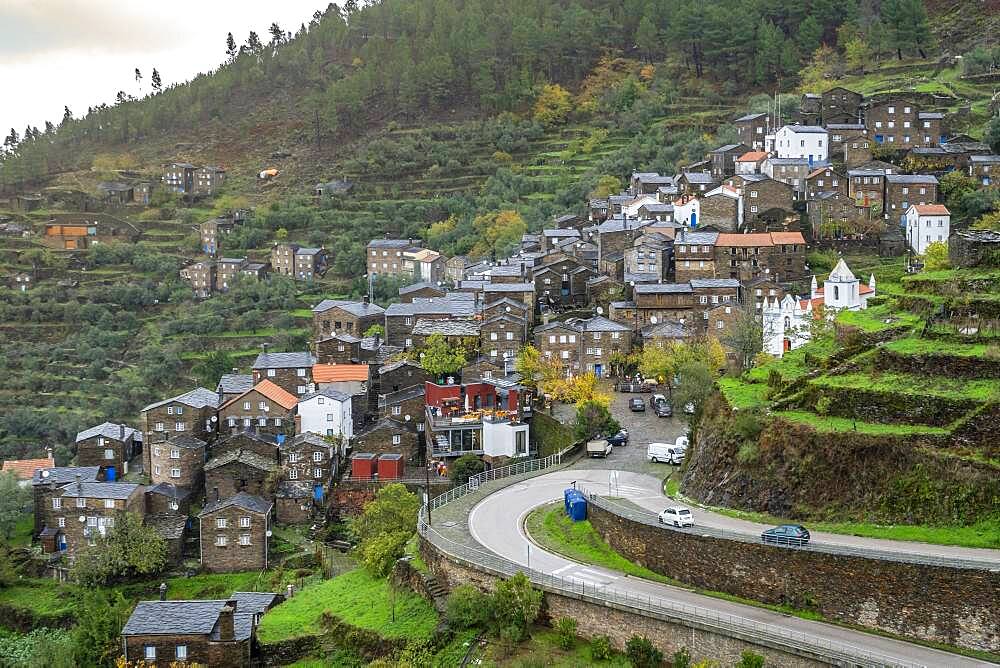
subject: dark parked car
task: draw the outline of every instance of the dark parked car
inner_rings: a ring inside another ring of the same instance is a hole
[[[653,410],[654,414],[658,417],[672,417],[672,408],[669,403],[664,401],[665,402],[656,402],[653,406]]]
[[[645,402],[640,398],[631,398],[629,401],[629,407],[631,411],[636,412],[645,412]]]
[[[761,535],[762,542],[780,545],[786,545],[799,546],[807,544],[810,538],[810,533],[806,528],[800,525],[782,525],[764,531]]]
[[[615,434],[607,437],[607,441],[613,446],[618,447],[624,446],[628,444],[628,433],[626,429],[622,429]]]

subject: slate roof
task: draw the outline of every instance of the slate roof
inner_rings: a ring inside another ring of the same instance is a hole
[[[180,447],[195,449],[203,448],[207,445],[206,442],[192,436],[183,434],[169,438],[166,443]]]
[[[393,303],[385,311],[385,316],[444,315],[453,315],[457,317],[472,317],[475,312],[475,305],[471,300],[467,302],[442,297],[440,298],[416,299],[411,303]]]
[[[373,239],[368,244],[368,248],[399,248],[420,247],[420,242],[414,243],[414,240],[406,239]]]
[[[944,118],[944,114],[940,112],[918,112],[918,120],[940,120]]]
[[[203,387],[198,388],[177,396],[151,404],[142,409],[143,412],[174,402],[181,403],[194,408],[201,408],[209,406],[217,409],[219,402],[218,393]]]
[[[613,307],[617,309],[622,309],[635,308],[636,306],[635,302],[631,301],[616,301],[610,302],[609,306]]]
[[[546,237],[580,237],[580,231],[574,228],[564,228],[562,229],[542,229],[542,235]]]
[[[143,519],[144,524],[154,529],[160,536],[166,540],[178,539],[183,537],[185,529],[187,525],[187,517],[175,514],[154,514],[146,515]]]
[[[113,499],[127,499],[140,485],[132,483],[114,482],[91,482],[81,481],[78,485],[75,481],[61,487],[63,497],[73,497]]]
[[[122,630],[121,634],[125,636],[142,635],[210,635],[226,602],[217,600],[175,601],[157,601],[140,601]]]
[[[220,379],[217,390],[224,394],[241,394],[249,390],[253,387],[253,378],[252,374],[234,374],[223,374]]]
[[[252,367],[254,370],[274,368],[276,369],[283,368],[304,368],[311,367],[317,362],[310,352],[306,351],[299,352],[263,352],[258,355]]]
[[[278,447],[283,450],[293,449],[304,443],[322,447],[327,449],[331,449],[335,446],[319,435],[311,432],[303,432],[287,440]]]
[[[730,288],[734,287],[739,288],[740,284],[739,279],[728,278],[692,278],[690,281],[691,287],[695,289],[700,288]]]
[[[244,509],[262,514],[266,514],[272,507],[272,503],[263,497],[252,495],[245,492],[239,492],[236,495],[212,502],[206,505],[204,509],[199,514],[199,518],[227,507],[234,506]]]
[[[886,177],[884,170],[878,169],[853,169],[847,171],[848,177],[854,177],[858,176],[863,177],[869,177],[873,176],[878,177]]]
[[[827,134],[827,130],[819,126],[795,125],[783,126],[790,131],[796,133],[802,133],[817,134],[815,133]]]
[[[689,183],[696,184],[709,184],[713,182],[713,179],[710,173],[706,172],[684,172],[683,176]]]
[[[625,283],[635,283],[636,285],[654,283],[661,278],[660,274],[653,272],[625,272],[623,277]]]
[[[483,289],[485,293],[521,292],[534,292],[534,285],[531,283],[494,283],[486,284]]]
[[[320,396],[332,399],[339,402],[349,401],[352,398],[347,394],[334,389],[321,389],[301,396],[298,401],[301,403]]]
[[[399,288],[398,292],[400,296],[404,295],[424,289],[431,288],[439,291],[443,294],[444,292],[441,288],[433,283],[425,281],[423,281],[404,286]]]
[[[359,337],[343,332],[337,332],[319,340],[320,342],[333,340],[337,340],[345,343],[352,344],[359,343],[362,339]]]
[[[274,460],[264,457],[255,452],[240,448],[228,451],[208,461],[204,467],[204,471],[212,470],[236,462],[252,466],[258,469],[271,472],[278,470],[279,466]]]
[[[102,424],[80,432],[76,435],[76,443],[96,436],[100,436],[116,440],[121,440],[126,439],[133,434],[139,431],[135,429],[127,426],[124,427],[124,437],[121,431],[121,425],[110,422],[106,422]]]
[[[308,482],[298,481],[282,480],[278,485],[276,491],[276,496],[280,498],[287,498],[300,499],[307,498],[311,499],[313,494],[312,484]]]
[[[972,163],[996,164],[1000,164],[1000,155],[973,155],[970,159]]]
[[[402,359],[390,364],[384,365],[379,369],[378,373],[380,374],[391,372],[403,367],[404,366],[411,366],[417,369],[422,369],[419,364],[407,359]]]
[[[156,485],[151,487],[146,490],[147,493],[160,495],[181,500],[190,496],[191,492],[189,491],[166,482],[161,482]]]
[[[911,174],[892,174],[886,176],[886,181],[889,183],[906,184],[937,184],[938,180],[934,175]]]
[[[740,147],[745,145],[738,143],[734,144],[729,144],[721,146],[709,152],[711,153],[722,153],[732,151]]]
[[[866,125],[858,123],[831,123],[824,126],[829,130],[864,130]]]
[[[762,113],[750,113],[745,115],[735,119],[734,118],[734,122],[742,122],[754,120],[763,117],[768,114]]]
[[[688,283],[664,283],[662,284],[641,284],[634,287],[635,294],[680,294],[693,292],[692,286]]]
[[[678,236],[675,240],[675,244],[700,245],[715,245],[719,235],[719,232],[702,232],[685,230],[683,234]]]
[[[799,166],[804,165],[808,166],[810,164],[808,159],[804,158],[788,158],[770,157],[766,160],[772,165],[785,166]]]
[[[352,315],[359,317],[384,313],[384,309],[376,304],[346,300],[325,299],[311,309],[313,313],[320,313],[333,308],[339,308]]]
[[[626,331],[630,331],[630,328],[601,316],[595,316],[580,323],[584,332],[601,332],[608,331],[612,332],[616,331],[621,332]]]
[[[83,482],[96,482],[100,469],[97,465],[89,467],[59,467],[41,468],[37,469],[33,472],[32,485],[36,485],[53,483],[57,485],[61,485],[75,481],[78,475]]]
[[[422,385],[417,385],[393,392],[380,395],[377,403],[380,408],[399,403],[421,396],[425,396],[425,387]]]
[[[415,323],[412,332],[415,335],[422,335],[427,336],[435,334],[440,334],[444,336],[478,336],[480,328],[479,324],[476,320],[440,319],[428,319],[418,318]]]
[[[643,328],[641,333],[644,338],[662,337],[663,338],[686,338],[688,333],[683,324],[675,321],[667,321]]]
[[[504,297],[499,299],[496,299],[487,303],[484,308],[487,310],[499,305],[512,306],[518,308],[522,311],[526,311],[527,307],[523,302],[512,299],[508,297]]]

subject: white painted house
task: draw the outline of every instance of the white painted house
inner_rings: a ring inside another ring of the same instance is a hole
[[[514,458],[527,456],[529,445],[529,425],[525,422],[512,421],[508,419],[487,417],[483,419],[482,428],[482,444],[484,457],[493,459],[501,457]]]
[[[950,230],[950,212],[944,205],[936,204],[910,205],[905,215],[905,231],[907,243],[917,255],[923,255],[932,242],[942,242],[947,244]]]
[[[685,195],[674,201],[673,204],[674,208],[673,213],[675,222],[680,223],[686,226],[696,227],[700,218],[700,202],[699,198]]]
[[[340,436],[345,445],[353,435],[351,395],[332,389],[321,389],[305,395],[297,403],[296,428],[299,433],[309,432],[325,436]]]
[[[787,125],[782,127],[775,133],[773,143],[773,152],[780,158],[805,158],[812,164],[827,161],[829,156],[828,133],[824,128],[817,126]]]
[[[809,322],[819,316],[822,308],[828,318],[835,317],[836,312],[843,310],[862,310],[867,308],[867,299],[875,294],[875,279],[872,275],[867,286],[862,286],[844,261],[840,259],[824,283],[823,288],[818,288],[816,277],[812,277],[810,298],[806,299],[786,295],[781,301],[768,299],[762,311],[763,325],[763,351],[780,358],[786,351],[798,348],[810,339]]]

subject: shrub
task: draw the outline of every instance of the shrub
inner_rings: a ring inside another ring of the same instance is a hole
[[[565,617],[558,620],[555,624],[555,629],[557,636],[557,643],[559,647],[565,650],[571,649],[575,643],[577,626],[576,619]]]
[[[824,394],[820,396],[816,402],[815,409],[818,414],[825,416],[829,414],[832,405],[832,401],[830,397]]]
[[[646,637],[637,635],[630,637],[625,646],[626,655],[634,668],[657,668],[663,661],[663,655],[661,651],[655,647],[651,641]]]
[[[733,422],[732,427],[733,432],[740,438],[744,440],[749,440],[756,439],[762,431],[763,426],[757,413],[753,411],[740,411],[736,416]]]
[[[451,626],[461,629],[484,626],[489,619],[491,614],[489,597],[470,584],[465,584],[457,587],[448,595],[446,606],[446,619]]]
[[[542,593],[534,589],[524,573],[519,572],[510,578],[499,582],[492,597],[492,611],[502,639],[509,637],[516,643],[524,638],[530,625],[535,621],[541,608]]]
[[[689,652],[686,647],[675,652],[672,658],[672,668],[690,668],[691,662],[691,657]]]
[[[746,441],[737,449],[736,458],[741,464],[751,464],[756,462],[759,457],[759,449],[756,442],[750,441]]]
[[[590,654],[593,661],[606,661],[612,659],[613,651],[611,640],[607,635],[600,635],[591,639],[590,646]]]
[[[761,655],[757,654],[750,650],[743,650],[740,661],[737,665],[737,668],[763,668],[765,658]]]

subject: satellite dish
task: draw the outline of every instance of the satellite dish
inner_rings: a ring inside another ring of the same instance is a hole
[[[599,315],[603,315],[604,311],[603,307],[598,306],[596,309],[596,313]]]
[[[656,316],[652,316],[650,319],[651,324],[655,325],[657,323],[657,319]]]
[[[218,420],[218,417],[214,415],[212,417],[211,415],[210,421],[214,423],[215,422]]]
[[[42,478],[46,478],[50,476],[50,471],[46,470],[42,470],[41,472],[41,476]]]
[[[408,414],[404,416],[404,420],[407,421],[407,422],[411,420],[411,415]]]
[[[83,523],[86,521],[86,517],[82,515],[78,517],[78,521],[81,523]]]
[[[268,538],[272,536],[272,532],[273,531],[270,530],[266,531],[266,537],[268,537]]]

